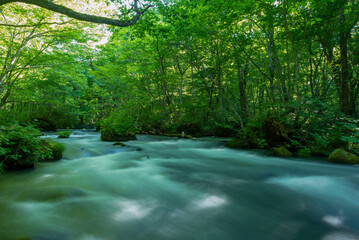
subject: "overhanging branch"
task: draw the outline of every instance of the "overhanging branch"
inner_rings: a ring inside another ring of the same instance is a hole
[[[60,13],[72,18],[83,21],[101,24],[105,24],[114,26],[123,27],[130,26],[136,23],[140,19],[141,15],[151,7],[150,5],[140,10],[135,6],[135,10],[136,14],[132,18],[128,20],[122,20],[114,19],[103,17],[77,12],[71,9],[54,3],[48,0],[0,0],[0,6],[10,3],[16,2],[20,2],[33,5],[50,10],[55,12]],[[137,5],[137,0],[134,3]]]
[[[34,25],[28,24],[20,25],[12,24],[8,24],[6,23],[7,24],[0,23],[0,26],[10,27],[19,28],[31,28],[36,26],[45,25],[64,25],[70,23],[71,23],[71,21],[67,21],[65,22],[52,22],[54,23],[49,22],[33,24]]]

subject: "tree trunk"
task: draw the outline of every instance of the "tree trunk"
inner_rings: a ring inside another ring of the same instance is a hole
[[[237,66],[238,84],[240,96],[240,106],[243,114],[244,120],[245,122],[248,118],[249,116],[249,109],[247,95],[246,88],[246,84],[245,75],[239,60],[238,54],[236,57]]]
[[[344,9],[342,8],[341,10],[339,19],[341,23],[341,29],[339,41],[340,53],[341,78],[340,81],[340,94],[339,98],[340,104],[340,109],[343,114],[347,115],[352,116],[354,112],[349,102],[349,89],[350,75],[348,69],[348,55],[347,44],[349,36],[349,33],[343,32],[344,28],[343,25],[345,21]]]

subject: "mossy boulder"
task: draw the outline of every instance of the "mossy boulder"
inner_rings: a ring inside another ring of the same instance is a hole
[[[48,156],[41,159],[39,160],[41,161],[56,161],[62,159],[63,155],[63,152],[65,149],[63,144],[49,140],[41,139],[41,145],[44,150],[44,152],[49,150],[50,152],[50,154],[46,155]]]
[[[63,131],[61,131],[57,133],[59,139],[60,138],[69,138],[72,132],[73,131],[67,130]]]
[[[271,151],[271,152],[273,156],[282,157],[291,157],[292,155],[292,153],[284,147],[280,147],[276,148],[272,148]]]
[[[330,162],[348,164],[359,164],[359,156],[353,154],[346,151],[342,149],[336,149],[330,154],[328,158]]]
[[[33,168],[38,160],[42,158],[48,154],[48,152],[44,152],[40,144],[39,131],[31,126],[10,125],[6,126],[0,126],[0,160],[2,167],[6,170],[17,170]]]
[[[229,141],[225,144],[226,147],[234,149],[250,149],[251,147],[250,143],[245,139],[233,139]]]
[[[127,146],[127,145],[121,142],[116,142],[112,145],[116,146],[120,146],[123,147]]]
[[[101,129],[101,140],[104,141],[110,141],[121,142],[126,141],[135,140],[137,139],[135,135],[121,135],[114,131]]]
[[[135,135],[138,131],[136,119],[130,115],[125,112],[119,111],[121,112],[115,112],[111,114],[106,118],[101,121],[101,141],[112,141],[117,142],[128,141],[137,139]]]
[[[51,157],[47,160],[52,161],[56,161],[62,159],[63,155],[64,147],[65,146],[60,143],[54,142],[50,142]]]

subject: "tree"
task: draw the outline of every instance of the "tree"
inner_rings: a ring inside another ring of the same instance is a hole
[[[81,117],[80,110],[82,102],[79,96],[85,93],[86,83],[85,69],[89,67],[88,56],[93,50],[87,46],[87,42],[94,39],[95,34],[83,29],[85,25],[80,22],[61,20],[53,13],[40,8],[32,8],[24,5],[24,9],[15,4],[3,10],[1,18],[0,39],[1,46],[0,51],[0,100],[1,111],[4,118],[22,121],[29,121],[35,118],[55,119],[60,124],[66,125],[66,120],[70,126]],[[31,15],[32,19],[24,18],[25,14]]]

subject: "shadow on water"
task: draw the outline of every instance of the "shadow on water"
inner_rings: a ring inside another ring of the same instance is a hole
[[[359,179],[358,168],[297,159],[282,159],[266,156],[254,151],[237,151],[224,148],[223,139],[210,138],[197,141],[156,136],[138,136],[138,140],[127,142],[127,147],[114,146],[112,142],[101,142],[97,132],[74,133],[67,139],[55,139],[67,145],[63,160],[55,163],[41,163],[35,170],[9,173],[0,177],[0,239],[11,240],[21,237],[34,240],[103,240],[146,240],[151,239],[162,240],[253,240],[306,240],[310,239],[329,240],[344,240],[359,239]],[[45,137],[56,138],[54,134]]]

